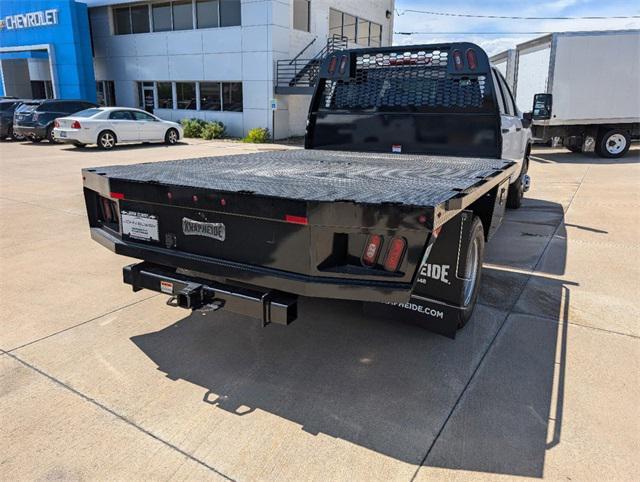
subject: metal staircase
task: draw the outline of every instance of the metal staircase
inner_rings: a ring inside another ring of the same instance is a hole
[[[335,35],[332,37],[328,38],[325,46],[317,54],[310,58],[302,58],[302,55],[315,43],[316,39],[314,39],[301,50],[293,59],[282,60],[276,61],[275,88],[275,94],[281,95],[309,95],[313,93],[318,76],[320,66],[323,60],[329,55],[335,51],[347,48],[348,41],[347,37]]]

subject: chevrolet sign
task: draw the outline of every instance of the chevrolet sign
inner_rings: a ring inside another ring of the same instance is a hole
[[[37,27],[49,26],[58,24],[58,9],[47,9],[49,10],[31,12],[23,14],[10,15],[0,20],[0,29],[5,29],[10,30]]]

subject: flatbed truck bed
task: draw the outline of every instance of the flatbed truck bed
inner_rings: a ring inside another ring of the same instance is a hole
[[[387,60],[389,48],[343,51],[324,63],[310,110],[305,149],[270,150],[258,153],[90,168],[82,171],[91,237],[117,254],[144,260],[123,268],[123,279],[136,290],[149,289],[170,295],[169,304],[190,309],[224,309],[261,319],[262,323],[289,323],[297,318],[297,295],[362,301],[371,313],[414,322],[451,337],[469,320],[478,295],[484,245],[500,226],[508,201],[519,203],[527,180],[525,146],[518,148],[517,139],[524,139],[521,126],[516,137],[509,139],[501,126],[486,54],[472,44],[449,44],[414,48],[416,57],[404,53],[402,62]],[[416,79],[437,86],[444,81],[450,92],[433,98],[415,97],[412,105],[387,111],[365,105],[361,111],[353,103],[380,100],[399,77],[409,81],[395,86],[401,90],[416,88]],[[415,102],[453,103],[433,112],[420,112]],[[452,57],[466,55],[462,70],[447,59],[446,50]],[[359,100],[359,90],[368,83],[366,98]],[[339,91],[353,81],[356,90]]]

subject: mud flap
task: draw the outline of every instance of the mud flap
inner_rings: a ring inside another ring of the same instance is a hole
[[[364,314],[389,318],[422,326],[431,331],[453,338],[462,321],[464,289],[464,275],[467,253],[467,247],[470,239],[473,216],[472,211],[464,211],[445,224],[437,235],[431,235],[415,278],[410,299],[407,303],[364,303]]]

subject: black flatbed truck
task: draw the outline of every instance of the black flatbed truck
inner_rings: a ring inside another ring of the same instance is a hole
[[[520,161],[502,158],[503,131],[490,67],[485,53],[476,45],[465,43],[425,46],[338,51],[324,62],[310,109],[304,150],[296,149],[185,160],[83,169],[85,198],[92,238],[116,253],[144,261],[123,268],[124,281],[136,290],[148,289],[169,294],[169,304],[189,309],[228,310],[260,319],[263,324],[292,322],[297,316],[297,296],[360,300],[373,312],[417,323],[451,337],[470,317],[477,298],[485,241],[490,239],[501,222],[508,199],[516,208],[527,185],[525,155]]]

